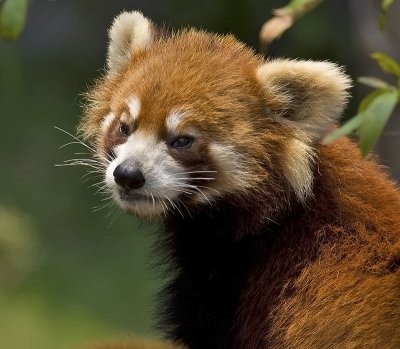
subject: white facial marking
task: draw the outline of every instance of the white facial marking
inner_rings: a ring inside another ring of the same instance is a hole
[[[101,124],[101,128],[104,133],[109,127],[113,121],[115,117],[116,116],[112,113],[108,113],[104,118]]]
[[[305,202],[308,197],[312,195],[313,175],[311,167],[314,161],[315,154],[311,146],[304,142],[297,139],[294,139],[289,143],[287,145],[284,162],[284,174],[294,190],[299,201]]]
[[[132,117],[134,121],[137,117],[140,111],[140,102],[138,98],[134,96],[130,97],[129,97],[127,101],[131,117]]]
[[[235,150],[233,146],[224,145],[216,143],[211,143],[209,149],[211,155],[215,162],[219,174],[220,182],[218,186],[221,192],[226,192],[237,191],[239,187],[241,190],[245,190],[249,184],[247,179],[251,177],[251,175],[245,167],[246,160],[243,155],[242,155]]]
[[[178,132],[180,123],[181,123],[183,119],[186,115],[186,112],[182,110],[173,111],[173,112],[167,116],[166,121],[166,125],[168,132],[172,133],[173,134]]]
[[[117,146],[114,150],[116,157],[108,166],[105,180],[106,184],[114,194],[115,199],[123,209],[130,211],[143,216],[153,216],[160,215],[166,207],[171,207],[171,202],[178,197],[184,187],[185,183],[180,180],[178,174],[186,171],[168,152],[168,146],[163,142],[159,141],[154,137],[146,134],[134,133],[128,139],[125,143]],[[140,188],[133,190],[134,194],[141,195],[143,199],[137,200],[125,200],[121,199],[119,189],[115,182],[113,173],[117,166],[125,161],[131,161],[136,164],[142,172],[145,178],[145,184]]]

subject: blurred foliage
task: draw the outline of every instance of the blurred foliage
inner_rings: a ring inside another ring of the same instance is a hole
[[[33,254],[37,244],[36,237],[36,232],[34,231],[32,222],[30,218],[17,211],[0,207],[0,220],[1,224],[0,229],[0,288],[13,288],[22,282],[26,276],[34,269],[36,262],[35,258]]]
[[[7,39],[14,39],[18,38],[22,31],[24,27],[26,19],[28,3],[28,0],[3,0],[0,4],[0,37]]]
[[[381,0],[381,5],[380,10],[379,20],[378,22],[379,28],[382,32],[384,30],[386,26],[389,8],[392,6],[395,1],[396,0]]]
[[[327,144],[343,136],[352,134],[354,131],[358,135],[360,147],[363,156],[367,156],[374,148],[397,104],[400,104],[400,63],[382,52],[375,52],[370,56],[376,60],[382,71],[393,76],[397,79],[397,85],[392,85],[375,77],[359,77],[358,82],[376,89],[364,98],[359,104],[358,113],[344,124],[325,138],[323,142]],[[380,29],[383,30],[386,24],[389,7],[393,4],[394,0],[381,0],[381,11],[378,24]]]
[[[363,155],[366,156],[373,148],[377,142],[396,105],[400,102],[400,64],[390,57],[382,53],[376,52],[371,55],[378,63],[381,69],[386,73],[394,75],[397,79],[397,86],[391,85],[375,77],[360,77],[358,80],[359,82],[376,89],[368,95],[360,102],[357,115],[349,120],[339,128],[324,139],[324,143],[329,143],[345,135],[348,135],[355,131],[359,138],[360,147]]]

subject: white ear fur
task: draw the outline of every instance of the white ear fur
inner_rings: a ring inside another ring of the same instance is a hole
[[[312,166],[315,156],[313,142],[320,140],[339,119],[348,97],[347,89],[351,86],[350,80],[338,66],[329,62],[322,62],[287,60],[278,60],[268,61],[258,68],[256,76],[264,91],[267,110],[271,111],[271,116],[278,122],[289,125],[296,130],[296,135],[287,145],[282,155],[282,163],[285,176],[292,187],[299,201],[305,203],[307,199],[312,193],[313,179]]]
[[[115,18],[109,32],[109,38],[110,40],[108,48],[107,63],[109,72],[114,72],[120,69],[129,59],[136,52],[150,46],[153,41],[153,27],[151,22],[138,11],[134,11],[130,12],[123,12]]]
[[[314,139],[319,140],[326,134],[339,119],[348,97],[347,89],[351,86],[351,81],[335,63],[323,62],[288,60],[278,59],[279,60],[268,61],[258,68],[256,75],[266,94],[267,107],[273,111],[276,120],[280,122],[290,124],[303,130]]]

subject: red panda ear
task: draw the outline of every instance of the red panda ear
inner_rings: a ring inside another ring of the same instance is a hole
[[[275,119],[283,123],[290,124],[304,131],[315,140],[321,139],[336,123],[340,117],[348,97],[347,89],[351,86],[350,80],[340,67],[333,63],[325,62],[286,60],[279,59],[265,62],[256,72],[257,78],[264,88],[267,106],[274,114]]]
[[[109,42],[107,60],[108,71],[113,72],[117,71],[128,62],[128,61],[135,53],[152,45],[154,36],[154,30],[152,22],[145,17],[138,11],[133,11],[131,12],[123,12],[115,18],[111,27],[109,30]]]

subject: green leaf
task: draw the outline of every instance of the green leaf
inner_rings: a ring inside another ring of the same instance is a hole
[[[385,30],[387,22],[387,13],[381,11],[379,15],[378,22],[378,27],[380,32],[383,32]]]
[[[387,11],[392,4],[393,4],[395,0],[382,0],[381,5],[381,9],[385,11]]]
[[[389,7],[394,3],[394,0],[382,0],[381,3],[381,7],[378,24],[379,26],[380,31],[382,31],[385,29],[386,25]]]
[[[379,138],[399,98],[399,92],[395,89],[388,89],[385,91],[377,95],[370,102],[366,109],[362,113],[362,123],[358,129],[358,131],[360,138],[360,145],[363,156],[367,155],[372,150]]]
[[[18,38],[22,31],[24,27],[26,18],[28,0],[3,0],[5,1],[0,8],[0,37],[8,39],[14,39]]]
[[[376,60],[379,65],[384,72],[394,75],[399,79],[400,79],[400,64],[395,60],[387,55],[384,54],[379,52],[374,52],[376,53],[371,54],[371,57]]]
[[[298,17],[310,11],[322,2],[322,0],[292,0],[285,6],[286,10],[292,11],[291,12],[297,17]]]
[[[360,114],[358,114],[354,117],[349,120],[340,127],[331,133],[322,140],[322,144],[327,144],[332,142],[340,138],[340,137],[345,136],[350,134],[360,126],[363,120],[363,117],[361,112]]]
[[[363,77],[360,77],[356,80],[360,83],[374,88],[385,88],[389,86],[386,82],[382,80],[375,77],[367,76]]]
[[[373,92],[369,94],[365,97],[363,99],[360,103],[358,107],[358,113],[362,112],[368,108],[368,107],[375,98],[389,90],[390,92],[390,88],[383,88],[375,90]]]

